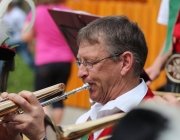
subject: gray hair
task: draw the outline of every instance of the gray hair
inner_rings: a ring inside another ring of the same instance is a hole
[[[80,43],[86,41],[92,45],[97,43],[99,44],[103,41],[105,44],[106,49],[109,53],[111,55],[128,51],[132,53],[134,58],[134,64],[133,62],[134,68],[134,76],[139,76],[141,73],[145,64],[146,58],[147,58],[148,50],[145,38],[143,33],[139,27],[138,27],[137,23],[129,21],[127,17],[123,16],[108,16],[106,17],[100,18],[95,20],[89,24],[85,27],[81,29],[78,35],[77,40],[78,45],[79,47]]]

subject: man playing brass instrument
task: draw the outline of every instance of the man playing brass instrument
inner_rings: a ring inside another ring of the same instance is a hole
[[[146,60],[148,50],[144,36],[142,32],[135,22],[131,22],[124,16],[109,16],[98,19],[92,22],[80,31],[78,37],[78,42],[79,48],[76,63],[79,69],[78,72],[78,77],[80,77],[84,83],[88,83],[90,86],[89,93],[92,100],[96,102],[87,113],[83,115],[77,120],[77,124],[111,115],[117,113],[130,111],[132,107],[136,106],[144,99],[151,98],[154,100],[160,100],[164,103],[173,101],[179,105],[179,102],[170,94],[171,100],[167,100],[161,97],[153,97],[153,94],[144,81],[140,76]],[[0,96],[3,98],[7,97],[21,107],[25,111],[21,114],[12,114],[4,116],[3,120],[6,122],[3,126],[1,124],[1,130],[5,132],[0,134],[0,139],[7,140],[21,140],[20,132],[24,134],[32,140],[43,140],[45,136],[44,119],[45,114],[44,113],[41,105],[32,93],[27,91],[23,91],[18,94],[10,94],[4,93]],[[98,131],[91,135],[81,138],[84,139],[97,139],[106,135],[109,135],[113,129],[113,127]]]
[[[89,120],[93,120],[107,116],[117,113],[124,112],[128,112],[133,106],[137,106],[144,98],[149,98],[153,97],[153,93],[151,91],[146,85],[143,79],[140,78],[147,56],[148,50],[145,39],[144,35],[136,23],[130,21],[124,16],[109,16],[94,21],[82,29],[80,31],[77,39],[78,43],[79,49],[77,56],[78,60],[77,59],[76,63],[79,69],[78,71],[78,75],[84,83],[89,83],[90,87],[89,91],[91,99],[96,102],[91,108],[88,112],[83,115],[77,120],[77,124],[85,122]],[[92,135],[93,139],[97,139],[106,135],[111,132],[113,128],[108,128],[96,132]]]

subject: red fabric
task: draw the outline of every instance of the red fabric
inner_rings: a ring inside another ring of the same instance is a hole
[[[147,93],[143,99],[144,100],[148,99],[153,97],[154,95],[150,88],[149,87]]]
[[[175,25],[174,28],[173,36],[179,39],[180,39],[180,23],[179,23]]]
[[[176,39],[176,41],[173,45],[174,50],[176,53],[180,53],[180,39]]]
[[[91,133],[88,139],[89,140],[94,140],[93,135],[93,133]]]
[[[176,40],[173,44],[173,48],[176,53],[180,53],[180,11],[178,15],[177,21],[174,27],[173,36],[174,38],[175,36]]]
[[[180,39],[180,13],[179,11],[178,17],[176,23],[174,27],[173,36]]]
[[[176,23],[180,23],[180,12],[179,10],[178,17]]]
[[[112,132],[114,128],[114,126],[110,126],[112,127],[105,128],[98,137],[97,139],[99,139],[103,137],[107,136],[112,133]]]
[[[112,127],[105,128],[98,137],[97,139],[107,136],[110,134],[111,134],[112,130],[113,132],[114,126],[110,126]],[[153,97],[154,95],[150,88],[149,87],[147,93],[143,99],[144,100],[148,99]],[[93,134],[94,133],[90,134],[90,136],[88,140],[93,140]]]

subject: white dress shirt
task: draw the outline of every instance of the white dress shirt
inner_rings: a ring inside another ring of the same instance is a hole
[[[76,120],[76,124],[78,124],[86,122],[89,116],[90,116],[92,120],[96,120],[96,119],[111,115],[112,115],[121,111],[125,112],[129,112],[131,109],[139,104],[145,96],[148,90],[148,88],[146,84],[143,79],[141,79],[141,83],[138,86],[131,90],[125,93],[114,100],[112,100],[108,102],[104,105],[103,105],[99,103],[94,103],[96,104],[92,105],[90,110],[86,113],[79,117],[77,121]],[[94,133],[94,139],[98,139],[97,138],[103,130],[103,129]]]

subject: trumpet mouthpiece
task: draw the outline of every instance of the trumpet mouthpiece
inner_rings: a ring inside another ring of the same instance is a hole
[[[87,90],[91,89],[90,88],[90,85],[87,83],[86,83],[81,87]]]

